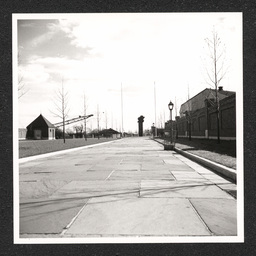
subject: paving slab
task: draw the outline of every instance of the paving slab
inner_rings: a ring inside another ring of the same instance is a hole
[[[59,179],[68,181],[75,180],[104,180],[108,177],[111,172],[111,170],[107,171],[100,171],[88,170],[86,171],[74,171],[73,173],[67,172],[59,173],[61,172],[42,173],[30,174],[29,177],[32,180],[41,180],[46,179],[59,180],[61,180]],[[22,177],[22,179],[23,181],[28,180],[26,177]]]
[[[144,161],[144,163],[143,161],[141,165],[143,169],[143,167],[150,168],[148,167],[155,168],[163,168],[167,169],[170,167],[168,166],[163,162],[153,163],[155,162],[151,163],[150,163],[146,161]]]
[[[167,166],[165,167],[172,171],[184,171],[191,172],[195,172],[195,170],[188,166],[182,163],[178,164],[168,164],[164,165]]]
[[[36,202],[24,203],[20,204],[20,234],[55,234],[60,234],[63,230],[69,223],[78,213],[82,207],[87,203],[87,199],[76,199],[78,198],[68,199],[59,198],[54,200],[50,199],[39,200]]]
[[[88,169],[90,171],[94,170],[95,171],[99,171],[103,172],[103,171],[107,172],[112,171],[117,167],[115,166],[119,166],[116,164],[111,164],[105,163],[107,164],[97,164]]]
[[[171,171],[171,172],[175,178],[175,179],[179,180],[196,179],[201,179],[205,180],[205,178],[196,172],[194,171],[195,172],[187,171]]]
[[[215,183],[224,184],[231,184],[231,182],[230,181],[215,174],[201,174],[203,177],[209,180],[210,180]]]
[[[206,167],[198,166],[194,166],[194,171],[195,169],[198,173],[203,174],[212,174],[213,172],[208,169],[204,168]],[[191,166],[190,168],[192,169]]]
[[[217,183],[215,184],[223,190],[230,194],[235,198],[237,198],[237,185],[232,183],[228,184],[221,184]]]
[[[122,182],[105,180],[106,181],[96,181],[98,182],[90,181],[73,181],[63,186],[50,196],[50,198],[82,198],[103,197],[113,196],[120,197],[138,197],[140,185],[140,181],[126,181]]]
[[[121,164],[115,167],[114,170],[118,171],[121,170],[133,171],[137,171],[140,170],[141,166],[140,164],[133,164],[123,163],[125,164]]]
[[[190,199],[191,202],[195,208],[198,213],[212,232],[216,235],[229,236],[233,236],[237,235],[237,218],[236,201],[233,199],[195,199]]]
[[[163,159],[163,160],[165,164],[176,165],[180,165],[181,163],[179,162],[181,161],[175,158],[172,159]]]
[[[188,200],[184,199],[157,198],[157,199],[138,198],[134,199],[122,199],[112,197],[114,198],[109,198],[91,199],[78,217],[70,227],[65,234],[65,236],[74,236],[78,235],[89,236],[141,236],[146,235],[159,236],[178,236],[193,235],[208,236],[211,234],[196,213]]]
[[[67,184],[67,181],[62,180],[58,180],[46,179],[44,180],[35,180],[31,182],[31,180],[29,181],[20,181],[19,186],[20,191],[19,198],[20,196],[20,200],[22,203],[24,199],[39,198],[46,197],[50,195],[60,188]]]
[[[120,170],[113,172],[109,178],[108,176],[108,180],[136,180],[153,179],[157,179],[161,180],[162,179],[173,180],[175,179],[171,173],[167,171],[133,171],[135,170],[127,171]]]
[[[155,187],[151,183],[150,187],[147,182],[143,181],[141,183],[140,197],[157,197],[162,198],[160,197],[181,198],[231,198],[233,197],[215,185],[210,182],[204,181],[201,182],[188,180],[189,181],[171,181],[169,186],[164,187]]]

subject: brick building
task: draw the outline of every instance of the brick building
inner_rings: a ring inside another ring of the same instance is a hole
[[[175,129],[178,137],[187,137],[198,138],[217,139],[217,119],[216,94],[215,90],[209,89],[205,89],[186,102],[181,105],[180,112],[180,116],[176,117],[176,120],[173,124],[173,129]],[[217,92],[217,96],[219,100],[219,109],[220,131],[220,139],[225,140],[236,140],[236,96],[235,92],[229,91],[225,91],[220,86]],[[169,129],[170,124],[166,124],[166,129]]]

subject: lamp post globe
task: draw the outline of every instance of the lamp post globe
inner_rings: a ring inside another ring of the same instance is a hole
[[[168,105],[169,110],[172,111],[174,106],[174,105],[171,100]]]

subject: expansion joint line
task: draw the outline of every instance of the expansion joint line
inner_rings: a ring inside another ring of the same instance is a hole
[[[90,200],[90,198],[85,204],[79,211],[72,219],[68,225],[64,228],[61,234],[61,236],[64,236],[67,231],[75,221],[87,205]]]
[[[141,190],[141,185],[142,181],[141,179],[139,184],[138,191],[138,196],[140,199],[141,196],[141,192],[140,194]]]
[[[189,202],[192,207],[192,208],[200,220],[203,224],[210,234],[212,237],[214,234],[207,225],[199,213],[196,209],[193,204],[189,198],[187,198]]]
[[[112,172],[111,170],[111,172],[107,177],[105,180],[105,181],[108,180],[115,171],[114,169]]]

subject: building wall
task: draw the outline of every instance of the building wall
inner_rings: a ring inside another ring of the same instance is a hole
[[[54,128],[42,127],[35,127],[31,128],[29,127],[27,131],[27,135],[26,138],[29,139],[48,139],[46,140],[51,139],[49,140],[54,139],[55,139],[55,130]],[[36,138],[35,135],[35,130],[37,130],[41,131],[41,137]],[[53,133],[54,133],[54,135],[53,137]],[[51,132],[50,131],[51,128]],[[54,130],[54,132],[53,131],[52,130]]]
[[[48,139],[50,140],[54,140],[55,138],[55,128],[48,128],[48,135],[49,133]]]
[[[18,130],[19,136],[19,140],[25,140],[26,138],[27,129],[23,128],[19,128]]]
[[[206,138],[217,139],[217,123],[216,108],[215,108],[208,104],[204,104],[206,105],[202,108],[191,112],[191,115],[186,117],[184,116],[176,118],[176,124],[172,127],[176,127],[179,137],[189,137],[189,119],[191,126],[191,137],[200,138]],[[236,139],[236,101],[235,94],[219,101],[220,105],[219,117],[220,123],[220,139]]]
[[[186,102],[181,105],[180,110],[180,116],[184,116],[185,111],[196,111],[196,110],[204,108],[205,104],[205,99],[210,99],[214,100],[215,98],[215,91],[211,89],[205,89],[190,99]],[[218,97],[221,100],[227,97],[227,90],[226,92],[222,91],[217,91]]]

